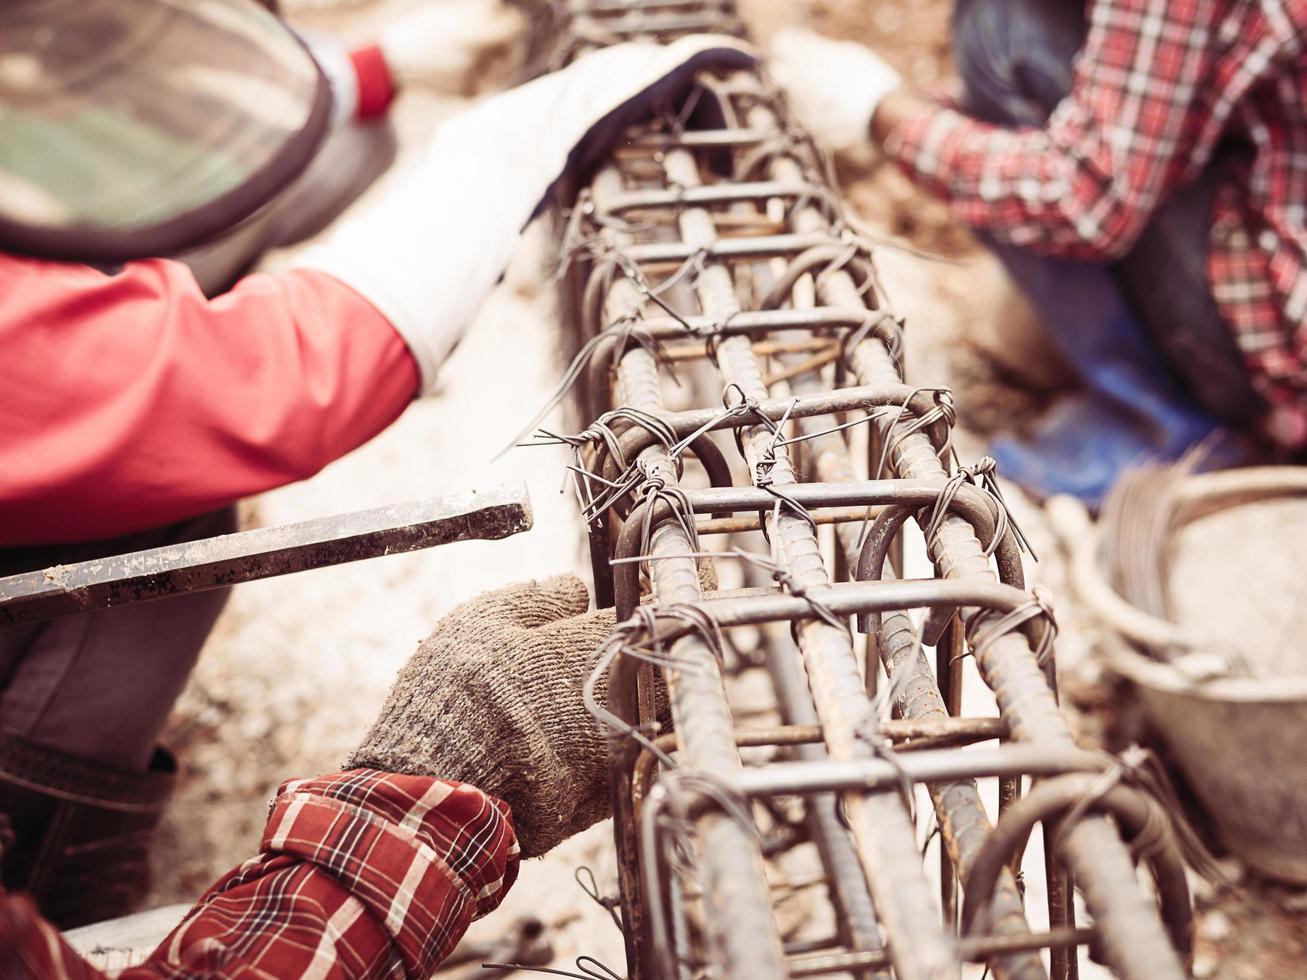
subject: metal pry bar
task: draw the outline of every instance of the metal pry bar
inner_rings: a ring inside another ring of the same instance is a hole
[[[534,520],[526,487],[520,484],[487,492],[464,492],[275,527],[256,529],[33,571],[0,579],[0,625],[21,623],[233,585],[238,583],[391,554],[405,553],[465,540],[503,538],[531,529]]]

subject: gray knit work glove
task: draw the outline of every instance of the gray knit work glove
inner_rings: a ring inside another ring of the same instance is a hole
[[[582,686],[594,654],[614,630],[613,609],[588,612],[588,590],[576,576],[565,575],[488,592],[455,608],[439,624],[402,669],[374,725],[346,766],[437,777],[468,783],[509,804],[523,857],[538,856],[610,814],[605,737],[583,705]]]

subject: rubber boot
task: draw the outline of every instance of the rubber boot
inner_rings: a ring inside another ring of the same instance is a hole
[[[996,438],[988,452],[998,461],[998,472],[1040,499],[1067,492],[1095,509],[1126,466],[1145,459],[1174,460],[1216,428],[1219,421],[1199,406],[1187,392],[1132,313],[1107,267],[1050,258],[1008,246],[997,246],[996,251],[1039,310],[1050,337],[1080,381],[1081,390],[1068,396],[1035,425],[1028,436]]]
[[[133,910],[150,888],[148,846],[176,781],[176,762],[164,749],[157,749],[149,771],[126,771],[70,755],[12,733],[0,733],[0,880],[6,890],[28,892],[49,920],[63,930],[123,915]]]

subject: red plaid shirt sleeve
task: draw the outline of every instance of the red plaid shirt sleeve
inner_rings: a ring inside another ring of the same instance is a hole
[[[287,978],[426,977],[451,950],[471,922],[497,906],[515,878],[519,855],[507,806],[470,786],[428,778],[355,770],[345,773],[285,783],[273,803],[258,856],[225,874],[199,901],[173,933],[143,963],[118,974],[124,980],[217,976]],[[100,980],[104,975],[81,959],[23,896],[0,896],[0,962],[18,965],[17,976],[57,980]]]

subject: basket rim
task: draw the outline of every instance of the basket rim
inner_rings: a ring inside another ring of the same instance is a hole
[[[1075,591],[1091,612],[1123,642],[1108,644],[1104,652],[1108,665],[1134,682],[1171,693],[1221,701],[1283,703],[1307,700],[1307,674],[1266,677],[1231,677],[1197,678],[1132,648],[1136,645],[1212,651],[1216,647],[1201,635],[1139,609],[1115,591],[1106,578],[1098,558],[1101,533],[1081,504],[1066,497],[1049,501],[1050,518],[1071,551],[1070,577]],[[1177,507],[1172,532],[1201,518],[1239,506],[1263,500],[1307,496],[1307,466],[1264,466],[1190,475],[1177,484]]]

